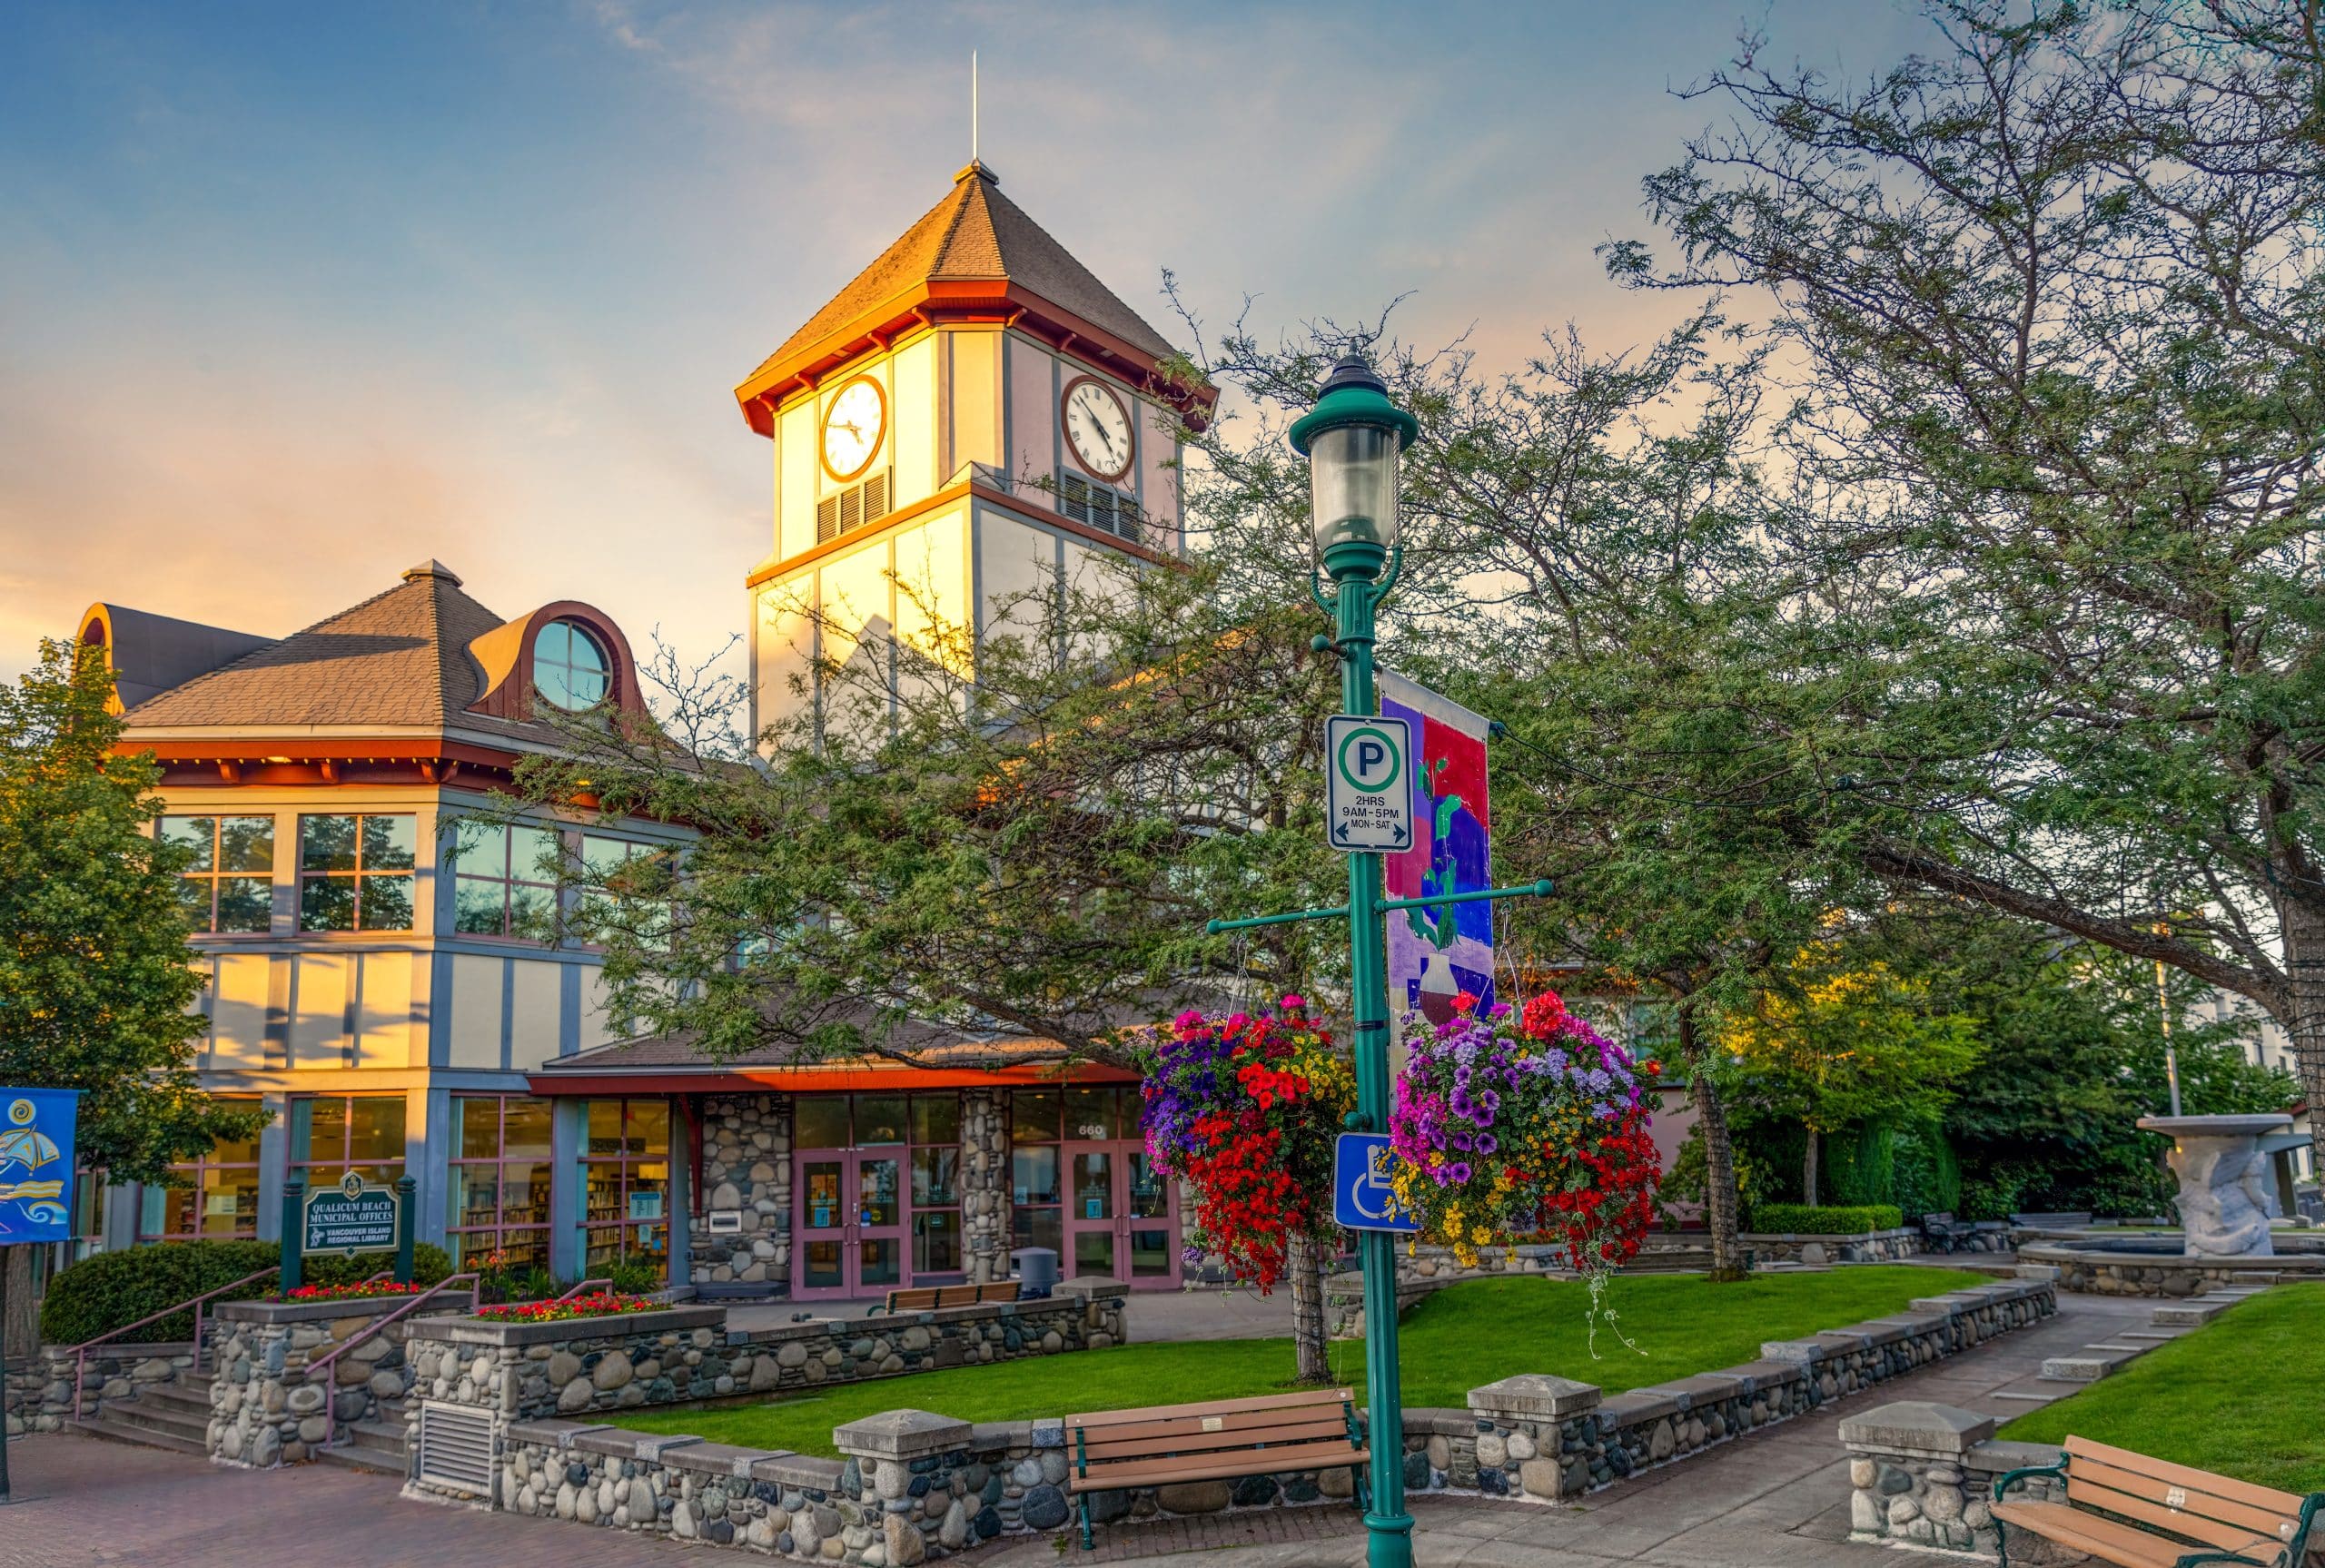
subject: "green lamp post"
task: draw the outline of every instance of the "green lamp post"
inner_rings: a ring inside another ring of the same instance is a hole
[[[1390,402],[1384,384],[1361,355],[1351,353],[1340,360],[1311,411],[1292,425],[1289,440],[1310,461],[1314,534],[1320,567],[1333,586],[1327,603],[1337,630],[1329,646],[1341,657],[1343,712],[1369,716],[1378,713],[1373,650],[1376,606],[1398,575],[1400,454],[1418,435],[1418,420]],[[1384,1230],[1359,1233],[1365,1302],[1367,1401],[1371,1438],[1368,1556],[1370,1568],[1410,1568],[1412,1520],[1404,1504],[1397,1307],[1391,1235]],[[1352,1045],[1359,1099],[1358,1130],[1381,1132],[1388,1127],[1390,1028],[1382,911],[1383,873],[1379,854],[1360,852],[1348,856]]]

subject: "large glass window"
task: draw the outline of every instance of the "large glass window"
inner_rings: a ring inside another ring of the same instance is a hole
[[[304,1179],[309,1188],[337,1183],[351,1169],[368,1183],[388,1186],[404,1174],[406,1101],[402,1096],[305,1096],[292,1101],[290,1121],[290,1162],[292,1176]]]
[[[254,1132],[248,1139],[219,1140],[203,1159],[171,1167],[172,1185],[148,1184],[143,1188],[139,1228],[140,1240],[255,1239],[257,1233],[260,1159],[258,1137]]]
[[[597,834],[582,836],[581,859],[585,886],[577,914],[585,935],[596,928],[616,926],[631,932],[643,941],[655,944],[668,938],[671,906],[667,901],[644,897],[641,888],[658,883],[660,871],[674,852],[666,846]]]
[[[544,942],[553,938],[557,873],[563,841],[556,830],[519,825],[506,825],[465,819],[453,823],[452,858],[455,879],[455,930],[462,934],[515,938]]]
[[[620,1257],[644,1256],[668,1270],[670,1119],[668,1102],[661,1099],[594,1100],[588,1103],[588,1129],[582,1160],[587,1267],[593,1275]]]
[[[498,1252],[506,1267],[548,1266],[551,1162],[551,1107],[547,1100],[519,1096],[465,1096],[454,1098],[456,1133],[447,1234],[456,1266],[471,1266]]]
[[[1056,1090],[1018,1090],[1010,1095],[1012,1232],[1012,1247],[1042,1247],[1064,1253],[1061,1155],[1062,1097]]]
[[[837,1288],[850,1280],[843,1235],[854,1223],[880,1228],[904,1224],[907,1209],[895,1186],[908,1183],[909,1270],[914,1279],[965,1273],[961,1203],[960,1098],[957,1091],[914,1096],[899,1092],[799,1096],[794,1102],[794,1148],[800,1152],[796,1186],[801,1194],[798,1244],[803,1287]],[[854,1282],[866,1288],[895,1283],[895,1239],[867,1238],[859,1244],[866,1250]],[[854,1222],[846,1205],[852,1172],[857,1205]],[[865,1151],[854,1156],[819,1152],[852,1149]],[[870,1267],[876,1252],[882,1273]]]
[[[417,845],[415,818],[411,814],[302,815],[301,817],[301,930],[305,931],[412,931],[413,882]]]
[[[274,818],[264,815],[172,815],[162,818],[158,834],[163,842],[186,847],[193,856],[182,874],[180,892],[194,931],[219,933],[263,933],[269,930],[272,914]]]
[[[611,661],[593,633],[570,621],[555,620],[543,626],[536,636],[533,650],[533,681],[536,690],[552,705],[568,711],[583,711],[604,700],[611,685]]]

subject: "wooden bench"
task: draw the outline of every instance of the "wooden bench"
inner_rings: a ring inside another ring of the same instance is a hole
[[[1223,1401],[1072,1415],[1065,1418],[1071,1446],[1070,1494],[1078,1495],[1083,1546],[1094,1547],[1088,1495],[1096,1492],[1317,1469],[1350,1468],[1357,1506],[1363,1507],[1368,1456],[1350,1389],[1306,1391]]]
[[[2003,1524],[2127,1568],[2186,1568],[2198,1563],[2235,1563],[2263,1568],[2302,1568],[2311,1525],[2325,1503],[2325,1492],[2304,1498],[2070,1435],[2058,1464],[2011,1471],[1995,1482],[1994,1515]],[[2063,1475],[2065,1482],[2065,1502],[2005,1502],[2006,1489],[2031,1475]],[[2002,1545],[2002,1568],[2008,1568],[2007,1531]]]
[[[1019,1297],[1019,1283],[1014,1280],[908,1288],[888,1291],[882,1305],[867,1309],[866,1316],[924,1311],[1000,1302],[1015,1302]]]

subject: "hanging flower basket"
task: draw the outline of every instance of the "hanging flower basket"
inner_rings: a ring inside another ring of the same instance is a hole
[[[1416,1012],[1404,1020],[1410,1056],[1396,1085],[1390,1132],[1400,1166],[1395,1188],[1403,1208],[1421,1221],[1420,1240],[1447,1246],[1465,1267],[1476,1264],[1484,1247],[1525,1242],[1552,1242],[1596,1292],[1608,1276],[1635,1257],[1652,1220],[1659,1165],[1641,1091],[1654,1064],[1640,1069],[1548,991],[1530,1001],[1516,1021],[1505,1004],[1478,1017],[1475,996],[1461,994],[1452,1019],[1434,1026]]]
[[[1162,1172],[1184,1185],[1192,1200],[1184,1256],[1191,1264],[1215,1254],[1239,1280],[1268,1292],[1285,1277],[1292,1237],[1323,1238],[1331,1232],[1331,1190],[1334,1140],[1356,1100],[1352,1068],[1296,996],[1286,996],[1278,1010],[1216,1018],[1192,1011],[1182,1014],[1143,1053],[1142,1128],[1150,1157]]]

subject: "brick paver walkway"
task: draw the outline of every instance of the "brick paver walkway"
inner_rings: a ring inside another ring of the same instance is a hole
[[[401,1500],[392,1480],[322,1465],[268,1474],[218,1469],[190,1456],[67,1434],[21,1440],[9,1448],[18,1504],[0,1511],[0,1568],[89,1568],[106,1563],[157,1568],[397,1568],[470,1563],[490,1568],[661,1568],[734,1560],[727,1554],[616,1533]],[[1449,1497],[1416,1499],[1416,1556],[1422,1568],[1876,1568],[1873,1549],[1845,1543],[1848,1488],[1835,1427],[1842,1417],[1894,1399],[1931,1399],[2006,1416],[2030,1406],[1995,1395],[2026,1391],[2041,1360],[2146,1318],[2152,1303],[2063,1296],[2059,1317],[1966,1355],[1592,1495],[1578,1506],[1530,1505]],[[1363,1561],[1363,1534],[1351,1508],[1319,1506],[1101,1531],[1099,1551],[1085,1556],[1072,1538],[1018,1538],[957,1559],[967,1568],[1068,1568],[1080,1562],[1150,1562],[1181,1553],[1238,1568],[1352,1568]]]

